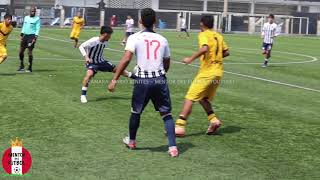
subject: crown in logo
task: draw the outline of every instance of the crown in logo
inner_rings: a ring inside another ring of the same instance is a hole
[[[17,137],[16,136],[15,140],[11,140],[11,146],[14,147],[12,146],[17,146],[22,147],[23,143],[22,145],[22,139],[20,139]]]

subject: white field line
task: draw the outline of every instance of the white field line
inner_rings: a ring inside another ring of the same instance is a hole
[[[316,89],[314,89],[297,85],[293,84],[291,84],[279,81],[262,78],[254,76],[238,73],[233,72],[229,71],[224,71],[225,73],[248,78],[258,80],[275,84],[286,86],[290,87],[304,90],[309,91],[316,92],[320,93],[320,90]],[[63,42],[67,42],[72,43],[69,41],[63,40],[49,37],[45,37],[46,38],[54,40]],[[122,50],[112,49],[110,48],[105,48],[112,51],[119,52],[125,52]],[[179,64],[184,64],[184,63],[177,61],[173,60],[174,63]],[[197,65],[190,64],[189,66],[196,67],[200,67]],[[43,37],[45,36],[41,36]]]

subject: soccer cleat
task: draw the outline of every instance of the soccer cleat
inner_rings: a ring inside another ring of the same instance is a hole
[[[175,146],[171,146],[170,148],[169,146],[168,154],[172,157],[178,157],[179,153],[177,147]]]
[[[88,102],[87,99],[85,95],[81,95],[80,99],[81,103],[87,103]]]
[[[30,67],[25,71],[28,72],[32,72],[32,68]]]
[[[221,125],[222,124],[220,120],[217,119],[213,121],[210,121],[206,134],[209,135],[213,135]]]
[[[175,135],[178,137],[184,137],[186,133],[186,131],[185,127],[187,123],[185,120],[179,119],[176,121],[175,128]]]
[[[25,71],[24,67],[20,66],[18,70],[16,71],[23,72]]]
[[[127,136],[123,138],[123,142],[126,146],[128,148],[132,150],[136,149],[136,141],[134,140],[129,140],[131,139]]]

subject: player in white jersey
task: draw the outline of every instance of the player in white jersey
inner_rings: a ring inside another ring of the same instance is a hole
[[[180,19],[180,32],[185,32],[188,38],[189,37],[190,37],[188,32],[187,30],[186,21],[186,20],[181,14]],[[181,34],[179,34],[178,37],[181,37]]]
[[[100,36],[98,37],[94,37],[88,40],[80,45],[79,49],[81,53],[85,59],[85,63],[87,70],[86,74],[82,82],[82,92],[80,99],[81,103],[87,103],[87,99],[86,97],[89,84],[90,81],[98,71],[107,72],[115,72],[116,68],[117,67],[110,62],[105,60],[104,61],[103,54],[104,50],[107,46],[107,42],[111,37],[111,35],[113,32],[112,28],[107,26],[102,26],[100,32]],[[134,78],[134,76],[131,72],[123,71],[123,76]]]
[[[262,66],[263,67],[267,67],[268,65],[269,60],[271,56],[271,52],[273,45],[274,39],[277,35],[276,30],[277,32],[277,25],[278,24],[274,23],[274,15],[272,14],[271,13],[268,17],[268,22],[264,24],[264,25],[261,32],[261,37],[263,40],[262,50],[263,50],[262,54],[264,54],[265,58],[264,62]]]
[[[125,52],[119,64],[116,72],[108,87],[109,91],[113,92],[120,75],[130,62],[134,54],[136,54],[138,70],[136,73],[137,78],[135,79],[132,102],[131,116],[129,122],[129,137],[125,137],[123,141],[129,149],[136,149],[136,136],[140,122],[140,116],[148,103],[151,100],[155,108],[160,114],[164,122],[168,138],[169,151],[168,152],[170,156],[174,157],[178,156],[178,151],[176,144],[174,125],[171,113],[171,103],[169,90],[165,74],[169,70],[170,62],[170,51],[168,41],[162,36],[154,32],[153,28],[156,21],[156,15],[155,11],[149,8],[141,10],[141,18],[140,23],[144,26],[144,30],[134,34],[129,37],[125,48]]]
[[[133,34],[134,34],[134,22],[133,18],[129,15],[128,14],[126,22],[125,31],[126,31],[125,36],[122,42],[122,45],[125,45],[129,36]]]

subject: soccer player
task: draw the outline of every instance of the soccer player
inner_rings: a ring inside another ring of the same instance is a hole
[[[4,21],[0,23],[0,64],[2,63],[7,59],[7,55],[6,42],[9,35],[13,29],[13,26],[11,24],[12,20],[12,16],[8,14],[7,13],[4,17]]]
[[[181,32],[185,32],[188,38],[190,37],[188,32],[187,30],[186,21],[186,20],[181,14],[180,19],[180,30]],[[181,37],[181,34],[179,34],[179,37]]]
[[[221,121],[217,117],[214,111],[210,102],[214,97],[223,75],[223,58],[229,55],[228,47],[224,40],[223,36],[216,32],[212,30],[213,26],[213,16],[202,16],[200,23],[200,27],[201,31],[198,36],[199,50],[194,53],[191,57],[184,58],[183,63],[188,64],[192,63],[195,60],[200,57],[200,67],[198,73],[192,83],[186,95],[183,107],[178,120],[176,121],[175,132],[177,136],[184,136],[186,132],[185,128],[187,123],[187,117],[191,114],[192,106],[194,102],[199,102],[207,114],[208,116],[209,126],[207,130],[207,134],[210,135],[216,132],[216,131],[221,125]]]
[[[178,151],[176,144],[173,119],[171,113],[171,103],[169,90],[165,74],[169,70],[170,62],[170,51],[168,41],[162,36],[154,32],[153,28],[156,21],[156,15],[155,11],[149,8],[141,10],[141,18],[140,22],[145,29],[129,37],[125,48],[125,52],[119,64],[116,72],[108,87],[109,91],[113,92],[120,75],[122,72],[128,65],[135,54],[137,58],[138,71],[136,73],[137,78],[135,80],[132,99],[132,105],[131,116],[129,122],[129,137],[125,137],[123,141],[128,148],[132,149],[136,149],[136,137],[140,122],[140,117],[144,109],[150,100],[151,100],[156,110],[159,111],[164,122],[168,137],[168,141],[169,149],[168,153],[172,158],[178,156]]]
[[[125,28],[126,32],[125,37],[122,42],[122,45],[125,45],[129,36],[133,34],[134,34],[134,21],[130,15],[127,16],[126,25],[126,30]]]
[[[76,49],[78,45],[79,35],[80,37],[80,32],[82,29],[84,25],[84,18],[82,18],[81,13],[82,12],[78,11],[76,16],[73,19],[72,26],[72,30],[70,34],[70,39],[74,40],[75,44],[74,42],[74,46]]]
[[[274,15],[272,14],[271,13],[268,17],[268,22],[264,24],[263,29],[262,27],[261,38],[263,39],[262,52],[263,50],[262,54],[264,54],[265,58],[264,62],[262,66],[263,67],[267,67],[271,56],[271,52],[273,45],[274,39],[277,35],[276,31],[277,29],[277,25],[278,24],[274,23]]]
[[[82,93],[80,99],[81,103],[87,103],[87,99],[86,97],[89,84],[90,81],[95,75],[98,71],[107,72],[114,72],[116,71],[116,67],[111,62],[104,60],[103,56],[104,48],[106,48],[108,40],[110,39],[113,32],[113,28],[106,26],[102,26],[100,32],[100,36],[98,37],[94,37],[85,42],[80,45],[79,49],[81,53],[84,57],[87,70],[86,74],[82,82]],[[122,74],[127,77],[134,78],[134,74],[133,76],[131,72],[124,71]]]
[[[26,49],[28,49],[29,61],[29,66],[26,72],[32,72],[33,54],[33,50],[35,46],[35,44],[39,34],[41,22],[40,24],[40,18],[37,16],[35,16],[36,12],[36,8],[32,7],[30,10],[30,15],[25,17],[24,20],[22,30],[20,35],[21,37],[20,50],[19,54],[20,62],[20,66],[18,70],[19,71],[24,71],[24,53]]]

